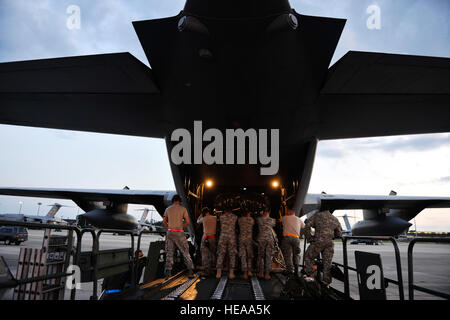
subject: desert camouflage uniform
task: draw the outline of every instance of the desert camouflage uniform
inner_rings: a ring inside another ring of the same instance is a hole
[[[320,253],[322,254],[323,268],[323,281],[330,284],[332,280],[331,273],[331,265],[334,252],[334,247],[333,238],[342,236],[342,229],[340,223],[337,218],[332,215],[329,211],[323,211],[316,214],[307,220],[305,227],[305,236],[310,244],[305,253],[305,271],[308,276],[312,275],[314,271],[313,264],[314,266],[314,259],[318,257]],[[311,236],[311,227],[315,228],[315,235]]]
[[[219,240],[217,246],[217,269],[223,269],[223,264],[224,258],[226,253],[228,253],[230,261],[230,268],[234,269],[236,265],[236,256],[237,252],[236,243],[236,232],[235,227],[237,219],[237,216],[230,212],[225,212],[218,218],[220,223],[220,233]]]
[[[239,255],[241,262],[242,271],[247,271],[249,266],[247,265],[248,260],[252,259],[254,255],[253,252],[253,239],[252,235],[253,233],[254,219],[251,217],[247,217],[245,216],[238,219],[239,231]]]
[[[186,265],[188,269],[192,270],[194,268],[192,260],[189,251],[189,245],[186,238],[184,231],[181,229],[183,225],[183,219],[187,219],[188,215],[187,210],[183,207],[179,205],[172,205],[165,209],[164,217],[168,219],[169,229],[167,232],[166,237],[165,249],[166,253],[166,271],[171,271],[173,264],[173,257],[177,246],[184,259]],[[174,228],[180,232],[170,230],[170,228]]]
[[[263,216],[256,219],[258,227],[258,259],[257,264],[260,271],[265,269],[266,272],[272,272],[272,259],[274,250],[273,229],[272,229],[275,225],[275,219],[268,217]]]
[[[207,234],[208,238],[205,238],[205,232],[202,237],[200,251],[201,249],[202,264],[204,268],[205,266],[205,270],[211,271],[216,262],[216,256],[215,258],[216,250],[216,240],[215,235],[208,235]],[[201,219],[198,219],[197,223],[203,223],[204,218],[199,218]],[[209,216],[214,219],[218,219],[214,216]]]
[[[184,232],[178,232],[168,231],[166,237],[165,249],[166,251],[166,271],[172,270],[173,262],[173,258],[175,250],[175,245],[179,249],[184,259],[186,265],[189,270],[194,268],[192,260],[190,256],[189,250],[189,246]]]
[[[210,238],[206,239],[203,235],[202,237],[201,244],[201,248],[202,264],[205,269],[211,271],[215,264],[216,241],[216,238]]]

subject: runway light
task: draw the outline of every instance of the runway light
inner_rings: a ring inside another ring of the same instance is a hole
[[[273,188],[278,188],[279,186],[279,181],[275,180],[273,180],[271,184]]]
[[[211,180],[207,180],[205,183],[206,187],[210,188],[211,187],[213,186],[213,181]]]

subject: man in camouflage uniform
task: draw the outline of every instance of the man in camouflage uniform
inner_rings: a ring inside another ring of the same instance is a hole
[[[275,226],[275,219],[269,217],[270,211],[266,209],[261,217],[257,218],[256,220],[258,227],[258,267],[259,271],[258,276],[259,278],[263,278],[267,280],[271,280],[270,273],[272,270],[272,261],[274,249],[273,230],[272,228]]]
[[[203,234],[201,242],[201,248],[202,264],[205,269],[201,274],[202,278],[203,278],[211,274],[212,268],[215,264],[216,240],[216,231],[217,217],[210,214],[210,210],[207,208],[202,208],[202,215],[198,218],[197,223],[199,224],[203,224]]]
[[[325,285],[329,285],[332,281],[331,272],[331,265],[334,252],[334,246],[333,239],[342,236],[342,229],[340,223],[336,217],[334,217],[328,210],[317,213],[306,221],[305,230],[305,235],[306,239],[310,244],[305,254],[305,271],[308,277],[307,281],[314,281],[314,260],[322,253],[323,267],[323,280]],[[311,228],[315,228],[315,235],[311,236]]]
[[[251,269],[252,265],[253,253],[253,232],[254,220],[251,216],[251,212],[247,212],[246,214],[238,219],[239,231],[239,256],[241,260],[241,265],[243,273],[242,279],[247,279],[252,276]]]
[[[180,205],[181,199],[180,195],[175,195],[172,200],[173,204],[166,209],[163,218],[163,225],[168,228],[165,247],[166,255],[166,278],[170,278],[173,264],[173,257],[176,246],[181,252],[189,272],[188,276],[191,278],[194,277],[193,272],[194,267],[189,252],[189,246],[184,231],[190,223],[189,217],[185,208]],[[183,218],[185,222],[183,224]]]
[[[237,216],[233,214],[230,210],[225,210],[225,212],[219,216],[220,228],[220,233],[218,245],[217,256],[217,271],[216,278],[221,278],[221,273],[223,268],[223,264],[224,258],[226,253],[228,253],[230,262],[229,266],[230,268],[229,279],[234,279],[235,277],[234,270],[236,263],[237,246],[236,245],[236,227]]]

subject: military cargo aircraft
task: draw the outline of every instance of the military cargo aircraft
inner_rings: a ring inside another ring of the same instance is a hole
[[[450,208],[450,197],[411,197],[335,195],[320,193],[322,194],[307,194],[300,215],[307,213],[310,216],[322,210],[351,209],[363,209],[364,220],[358,222],[350,230],[352,235],[371,236],[396,236],[408,229],[411,225],[408,221],[412,219],[425,208]],[[99,228],[118,229],[137,229],[150,226],[145,221],[144,214],[138,222],[133,215],[127,214],[128,203],[141,204],[153,204],[161,216],[164,212],[165,208],[171,204],[171,200],[177,191],[116,190],[92,190],[29,188],[0,188],[0,194],[67,199],[71,199],[85,211],[84,217],[94,226]],[[241,198],[235,205],[239,207],[245,206],[245,195],[252,195],[249,190],[240,190]],[[279,214],[279,210],[283,209],[281,202],[275,214]],[[194,235],[194,229],[190,229],[190,235]],[[255,213],[262,208],[254,208]],[[259,200],[263,205],[266,200]],[[37,216],[33,218],[46,218]],[[194,228],[191,223],[190,228]],[[212,197],[214,201],[216,197]]]
[[[142,230],[153,231],[153,232],[157,231],[162,232],[167,231],[167,229],[162,227],[156,226],[153,224],[153,220],[152,218],[150,223],[147,223],[147,219],[149,211],[155,211],[152,209],[145,208],[143,209],[137,209],[137,211],[143,211],[142,215],[140,219],[137,223],[138,223],[138,227],[137,228],[138,230]]]
[[[132,22],[152,69],[128,53],[109,54],[4,63],[0,63],[0,123],[6,124],[131,135],[165,139],[169,156],[178,145],[172,133],[180,128],[197,137],[196,122],[201,120],[200,140],[184,141],[194,152],[194,161],[170,162],[176,189],[194,222],[202,206],[212,206],[218,196],[231,192],[238,194],[254,193],[263,195],[275,218],[284,213],[286,200],[296,198],[296,215],[311,214],[317,210],[366,209],[367,213],[362,235],[379,230],[383,234],[397,233],[408,226],[408,220],[423,209],[449,207],[450,198],[328,195],[307,195],[318,142],[322,140],[408,134],[450,132],[450,90],[448,83],[450,72],[450,59],[444,58],[350,51],[333,65],[329,66],[347,20],[303,15],[292,8],[287,0],[250,1],[232,0],[223,1],[187,0],[183,10],[174,17]],[[92,224],[108,228],[134,229],[137,224],[134,218],[126,213],[127,203],[152,204],[161,214],[175,192],[167,191],[97,190],[2,188],[0,194],[71,199],[81,207]],[[260,142],[262,147],[277,146],[279,167],[274,175],[260,175],[268,162],[253,162],[249,153],[253,147],[250,142],[222,150],[225,157],[235,160],[237,152],[245,152],[244,157],[225,165],[218,156],[211,164],[201,160],[201,152],[207,149],[212,138],[210,129],[225,135],[228,129],[243,132],[251,140],[250,130],[279,130],[279,139]],[[194,237],[195,231],[191,223],[188,230]]]
[[[51,208],[48,213],[44,216],[35,215],[13,214],[0,214],[0,220],[16,221],[25,222],[37,222],[45,224],[67,224],[66,220],[59,219],[55,217],[57,213],[61,207],[66,207],[66,206],[56,203],[50,207]]]
[[[146,218],[147,220],[148,212],[151,210],[147,208],[143,209],[138,209],[138,211],[142,211],[142,215],[139,221],[138,222],[139,227],[137,227],[141,229],[145,228],[148,230],[152,229],[152,228],[151,224],[146,223]]]

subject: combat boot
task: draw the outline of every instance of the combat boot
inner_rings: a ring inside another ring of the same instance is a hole
[[[267,280],[271,280],[270,273],[271,272],[266,272],[265,275],[264,279]]]
[[[216,278],[219,279],[220,279],[222,275],[221,276],[222,269],[217,268]]]
[[[248,272],[246,271],[244,271],[242,276],[240,277],[245,280],[248,279]]]
[[[194,278],[194,274],[192,269],[189,269],[188,272],[188,278]]]
[[[171,270],[168,270],[167,269],[165,278],[166,280],[171,277]]]
[[[230,268],[229,273],[229,279],[234,279],[235,278],[234,269]]]
[[[264,278],[264,271],[261,269],[258,274],[257,277],[260,278]]]

